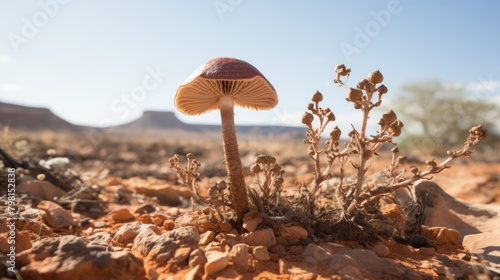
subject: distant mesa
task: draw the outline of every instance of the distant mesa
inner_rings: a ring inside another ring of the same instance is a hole
[[[140,118],[129,123],[102,129],[106,134],[130,137],[153,138],[157,137],[177,139],[187,137],[220,138],[220,125],[214,125],[188,124],[181,121],[175,116],[174,112],[156,111],[146,111]],[[13,129],[31,132],[51,131],[54,132],[81,133],[86,130],[99,129],[92,127],[74,125],[60,118],[46,108],[40,108],[23,106],[5,103],[0,102],[0,127],[8,126]],[[247,125],[236,127],[239,137],[248,139],[273,140],[303,138],[305,134],[305,128],[299,127],[277,126],[254,126]]]
[[[79,126],[76,126],[58,117],[46,108],[29,107],[4,103],[0,102],[0,127],[9,126],[10,128],[31,131],[39,131],[70,132],[75,132],[79,131]]]

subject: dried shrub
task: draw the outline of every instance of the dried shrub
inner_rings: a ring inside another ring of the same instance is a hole
[[[322,145],[322,136],[330,123],[335,122],[335,117],[331,110],[320,106],[323,99],[321,92],[314,92],[301,121],[308,127],[304,142],[308,147],[308,154],[314,165],[314,179],[308,186],[302,185],[300,195],[303,204],[307,204],[307,214],[313,222],[313,226],[323,232],[332,234],[339,238],[352,238],[359,237],[361,233],[368,234],[374,233],[404,236],[417,227],[419,223],[419,216],[423,210],[420,202],[413,198],[410,189],[413,183],[421,179],[431,179],[428,175],[441,173],[453,159],[464,156],[469,157],[472,152],[471,148],[487,136],[487,131],[480,125],[471,128],[469,136],[460,150],[448,152],[449,157],[440,163],[433,160],[426,161],[427,169],[421,170],[414,166],[405,167],[405,156],[399,155],[399,150],[393,140],[400,135],[404,125],[393,110],[386,111],[378,121],[379,129],[375,135],[367,135],[367,128],[372,109],[381,106],[383,95],[389,91],[382,83],[384,75],[378,70],[371,72],[366,79],[361,80],[355,87],[349,87],[344,82],[350,74],[351,70],[343,65],[339,65],[335,68],[336,76],[334,82],[347,91],[346,100],[353,104],[354,109],[362,111],[362,116],[359,128],[352,125],[352,129],[347,135],[349,139],[340,145],[342,131],[335,125],[330,131],[326,145]],[[369,166],[368,162],[386,144],[393,145],[392,158],[386,169],[371,177],[366,176]],[[392,206],[392,216],[384,216],[380,208],[387,205]],[[355,169],[354,176],[347,176],[346,171],[347,164]],[[338,178],[332,179],[334,165],[337,169]]]
[[[459,157],[470,157],[472,152],[471,148],[487,136],[487,130],[480,125],[472,127],[462,148],[456,151],[447,151],[448,158],[438,163],[435,159],[426,161],[427,169],[421,170],[414,166],[407,166],[406,157],[399,154],[399,149],[393,140],[401,134],[404,125],[393,110],[386,111],[378,120],[379,129],[375,135],[367,135],[367,129],[372,109],[381,106],[384,94],[388,93],[388,88],[382,84],[384,77],[379,70],[373,71],[353,88],[344,84],[352,70],[341,64],[335,67],[336,77],[333,81],[347,91],[346,100],[363,113],[359,126],[352,125],[352,129],[347,134],[346,140],[341,139],[343,134],[339,127],[332,125],[337,119],[329,107],[322,107],[323,95],[318,90],[313,94],[301,121],[307,128],[304,143],[307,147],[307,154],[313,164],[313,181],[308,184],[301,182],[297,183],[298,189],[292,195],[285,196],[283,190],[283,176],[285,172],[272,155],[258,155],[249,170],[254,174],[254,183],[248,186],[249,199],[254,211],[260,213],[263,218],[269,222],[288,222],[300,224],[307,229],[315,236],[327,235],[337,239],[362,239],[380,235],[385,235],[402,238],[418,231],[421,221],[423,203],[412,196],[411,187],[414,182],[423,179],[431,179],[430,175],[439,173],[448,168],[451,161]],[[191,190],[193,198],[209,204],[221,221],[235,220],[234,207],[229,199],[231,195],[226,183],[222,181],[209,189],[209,197],[204,198],[199,195],[196,183],[198,176],[199,163],[188,153],[188,163],[185,169],[179,166],[179,159],[177,155],[170,159],[171,167],[175,169],[181,182]],[[392,145],[392,158],[385,168],[373,176],[367,176],[370,159],[378,155],[379,150],[386,144]],[[354,176],[347,172],[348,168],[355,169]],[[328,137],[324,142],[326,133]]]

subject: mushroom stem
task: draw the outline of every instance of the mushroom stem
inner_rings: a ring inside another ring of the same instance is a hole
[[[249,211],[247,193],[242,169],[242,165],[239,153],[234,120],[234,104],[231,97],[227,96],[220,97],[219,105],[221,120],[223,139],[223,144],[226,166],[230,183],[230,190],[233,208],[236,213],[236,218],[238,222],[242,221],[244,215]]]

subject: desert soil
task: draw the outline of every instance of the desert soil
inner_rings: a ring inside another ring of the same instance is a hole
[[[446,193],[435,190],[434,204],[427,209],[422,238],[426,238],[425,246],[421,247],[381,238],[375,242],[363,243],[318,238],[299,224],[285,223],[268,227],[257,218],[248,220],[247,232],[239,232],[228,224],[214,224],[205,205],[191,206],[189,190],[179,184],[167,160],[174,154],[183,155],[190,151],[202,162],[200,188],[205,190],[225,175],[219,143],[202,144],[161,141],[125,141],[117,139],[105,139],[97,144],[82,145],[66,137],[53,136],[44,140],[23,136],[27,141],[27,148],[12,145],[20,139],[13,138],[7,151],[16,159],[30,164],[16,169],[16,206],[19,211],[15,225],[15,274],[8,273],[10,248],[9,237],[12,233],[5,209],[0,218],[0,250],[1,254],[0,277],[12,279],[104,279],[437,279],[491,279],[500,277],[500,250],[496,242],[500,239],[500,163],[474,160],[461,160],[433,179]],[[293,192],[294,182],[310,180],[310,167],[305,155],[297,155],[297,149],[279,144],[247,147],[242,143],[242,164],[248,168],[257,154],[266,153],[274,155],[286,170],[286,187]],[[39,168],[40,161],[60,157],[67,158],[69,163],[53,164],[50,170]],[[3,170],[1,177],[2,208],[6,209],[7,173]],[[372,169],[380,170],[386,163],[381,159],[372,163]],[[247,183],[254,180],[248,173]]]

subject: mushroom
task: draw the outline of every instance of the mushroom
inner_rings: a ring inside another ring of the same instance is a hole
[[[220,110],[223,140],[223,146],[227,171],[230,183],[231,202],[236,214],[237,221],[241,222],[243,217],[248,211],[248,201],[241,161],[239,154],[234,119],[234,106],[259,110],[268,110],[274,108],[278,102],[277,94],[274,88],[270,83],[257,69],[247,62],[233,58],[222,57],[210,60],[198,68],[181,84],[176,93],[175,100],[175,106],[182,113],[189,115],[197,115],[214,110]]]

